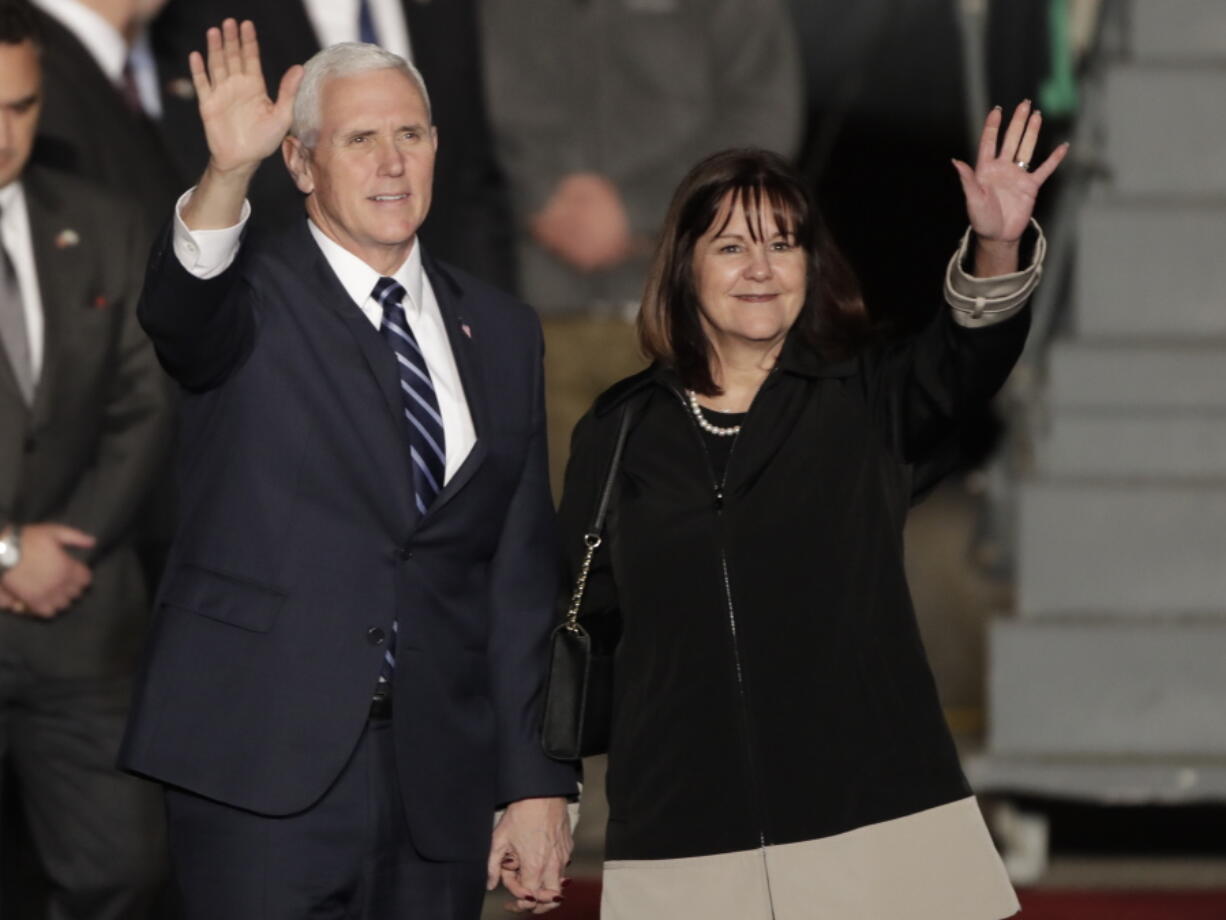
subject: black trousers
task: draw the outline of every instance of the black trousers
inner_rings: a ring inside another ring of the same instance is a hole
[[[166,867],[163,817],[158,787],[119,772],[115,765],[131,692],[128,678],[80,679],[49,678],[32,672],[21,660],[0,649],[0,768],[0,776],[12,779],[0,792],[16,799],[47,883],[45,916],[51,920],[141,920],[149,916]],[[8,868],[2,875],[13,882],[18,853],[0,853]],[[28,898],[26,893],[8,891],[3,899],[9,907]]]
[[[484,858],[470,862],[437,862],[424,859],[414,848],[402,808],[390,721],[371,720],[343,772],[320,801],[302,813],[280,818],[258,815],[169,787],[165,792],[171,856],[185,920],[447,920],[478,920],[483,905],[485,870]]]

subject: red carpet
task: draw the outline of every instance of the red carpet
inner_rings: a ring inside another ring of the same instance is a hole
[[[1022,920],[1226,920],[1226,889],[1211,891],[1187,892],[1022,891],[1019,896],[1023,906]],[[600,886],[597,880],[577,879],[567,889],[565,902],[561,908],[548,915],[556,920],[598,920]],[[680,918],[676,920],[703,920],[703,918]]]
[[[1189,892],[1022,891],[1020,895],[1025,920],[1226,920],[1226,889],[1211,891]]]

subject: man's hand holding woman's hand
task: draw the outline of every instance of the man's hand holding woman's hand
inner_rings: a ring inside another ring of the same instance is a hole
[[[517,901],[506,905],[511,912],[541,914],[560,906],[565,883],[562,874],[569,861],[573,848],[566,800],[562,798],[536,798],[517,801],[509,805],[494,830],[487,870],[487,889],[492,891],[500,880]]]

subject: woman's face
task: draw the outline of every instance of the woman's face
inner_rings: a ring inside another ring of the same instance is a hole
[[[799,315],[805,299],[807,263],[804,251],[778,227],[769,205],[760,210],[755,221],[758,234],[753,233],[743,205],[737,200],[725,224],[729,203],[727,198],[712,226],[696,243],[693,259],[693,271],[704,333],[719,351],[748,344],[755,348],[780,343]]]

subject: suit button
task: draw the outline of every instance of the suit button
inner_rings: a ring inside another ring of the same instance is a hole
[[[404,545],[399,551],[398,556],[403,561],[408,561],[413,558],[413,553],[409,545]]]
[[[385,633],[381,628],[375,627],[371,627],[367,632],[367,638],[370,643],[377,646],[382,645],[385,640]]]
[[[34,436],[30,436],[25,439],[23,447],[25,454],[31,454],[35,452],[37,448],[37,441]]]

